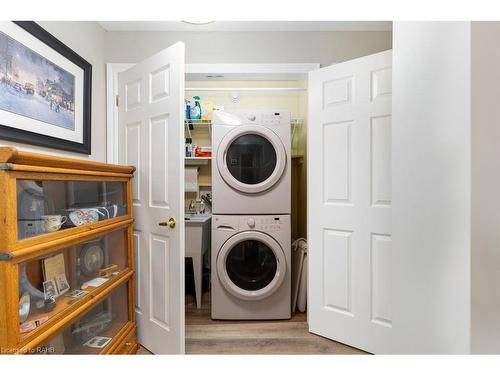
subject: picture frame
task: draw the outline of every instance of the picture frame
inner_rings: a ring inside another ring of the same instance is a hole
[[[66,278],[66,275],[63,273],[56,276],[55,281],[57,287],[58,293],[59,296],[64,294],[70,290],[70,287]]]
[[[0,139],[86,154],[91,154],[91,111],[92,65],[70,48],[33,21],[1,21],[0,26]]]
[[[59,296],[56,285],[55,280],[51,279],[43,282],[43,287],[45,301],[51,298],[55,298]]]

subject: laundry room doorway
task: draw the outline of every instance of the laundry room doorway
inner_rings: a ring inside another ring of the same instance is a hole
[[[287,112],[290,118],[290,149],[287,154],[291,177],[291,208],[289,241],[306,237],[307,220],[306,209],[307,205],[306,191],[307,79],[309,71],[319,68],[319,63],[304,64],[189,64],[185,65],[184,100],[199,101],[204,110],[209,102],[210,112],[220,110],[228,111],[246,109],[258,111],[272,111],[273,117],[276,113]],[[187,352],[196,352],[196,347],[190,343],[200,342],[200,348],[207,336],[200,341],[190,336],[193,323],[202,321],[212,323],[210,312],[211,293],[209,276],[213,268],[209,260],[211,225],[205,218],[211,214],[211,207],[202,197],[211,196],[211,180],[212,156],[205,153],[211,148],[212,129],[211,116],[204,113],[203,118],[184,120],[182,124],[184,131],[183,152],[185,180],[184,185],[184,202],[186,239],[185,248],[185,279],[178,281],[185,284],[181,288],[186,290],[186,336]],[[121,72],[131,69],[135,64],[107,64],[108,104],[108,162],[120,162],[120,145],[124,140],[117,141],[117,135],[124,132],[120,128],[120,113],[126,104],[125,92],[119,93]],[[137,279],[138,291],[147,296],[149,291],[139,268]],[[296,316],[301,323],[301,330],[307,334],[307,318],[305,312]],[[156,159],[147,157],[132,162],[151,163]],[[137,263],[141,263],[140,248],[136,243]],[[186,155],[188,137],[191,142],[191,155]],[[153,349],[144,344],[152,352],[172,352]],[[137,305],[136,309],[139,314],[145,310]],[[141,233],[139,229],[135,239],[140,239]],[[146,165],[143,169],[147,171],[152,165]],[[142,97],[148,98],[147,90]],[[215,354],[221,349],[215,348]],[[129,136],[129,140],[137,139]],[[176,307],[170,306],[166,310]]]
[[[211,248],[204,254],[201,304],[197,300],[196,285],[190,287],[196,275],[194,258],[186,263],[186,353],[209,354],[317,353],[334,351],[327,340],[308,333],[306,312],[295,311],[290,317],[290,284],[295,275],[291,275],[290,242],[306,235],[306,181],[307,81],[309,71],[319,68],[319,64],[187,64],[185,101],[192,107],[198,100],[202,109],[202,119],[186,119],[184,134],[194,148],[212,151],[211,157],[204,160],[203,154],[186,156],[186,179],[197,178],[186,184],[185,207],[198,212],[200,203],[205,212],[212,213]],[[264,167],[250,174],[226,164],[224,155],[241,160],[255,168],[261,161],[254,152],[258,149],[269,156],[269,172]],[[280,224],[288,244],[282,243],[277,233],[268,233],[268,225],[259,222],[271,219]],[[225,114],[233,114],[237,117],[227,121],[237,123],[232,132],[228,127],[221,131],[220,123],[225,121]],[[202,202],[207,193],[212,195],[215,210]],[[263,254],[260,260],[250,259],[244,251]],[[280,127],[269,122],[281,123],[289,129],[287,134],[280,134]],[[195,224],[186,220],[186,234],[194,231]],[[284,184],[288,173],[288,184],[281,193],[276,184]],[[245,226],[245,231],[240,230],[245,224],[240,220],[249,221],[253,227]],[[271,218],[257,213],[282,214]],[[295,344],[291,344],[297,337],[308,338]],[[280,206],[281,201],[288,204],[288,208]],[[281,301],[286,301],[284,308],[280,308]],[[271,197],[269,191],[274,191],[276,195]],[[206,113],[206,108],[212,109],[211,113]],[[266,350],[263,342],[269,343]]]
[[[145,348],[157,353],[185,353],[212,354],[282,353],[286,354],[363,353],[341,342],[376,353],[379,347],[361,341],[353,342],[328,330],[328,317],[308,316],[308,310],[318,311],[331,308],[319,296],[352,298],[348,295],[356,290],[351,287],[363,279],[353,280],[350,247],[338,241],[346,238],[335,225],[326,232],[333,250],[327,259],[335,274],[334,278],[315,278],[326,269],[316,263],[303,266],[313,278],[314,289],[309,281],[309,290],[318,295],[304,297],[307,290],[302,282],[302,304],[296,310],[300,276],[291,272],[298,267],[290,267],[291,290],[294,301],[292,319],[278,320],[280,315],[270,315],[268,320],[212,319],[213,298],[211,276],[230,262],[241,275],[250,275],[253,271],[241,266],[240,258],[228,255],[232,249],[226,250],[227,257],[220,266],[212,255],[214,251],[212,237],[216,226],[212,220],[212,190],[215,146],[211,143],[214,136],[214,113],[245,111],[244,122],[258,120],[279,122],[286,118],[290,127],[289,156],[291,199],[288,239],[290,243],[311,235],[307,202],[326,195],[317,192],[318,187],[329,192],[338,192],[341,176],[355,176],[341,169],[358,158],[350,142],[356,140],[344,125],[325,127],[329,122],[318,116],[322,109],[327,113],[347,110],[345,104],[355,104],[362,98],[353,95],[380,93],[379,99],[391,100],[390,66],[380,67],[367,62],[362,73],[348,71],[312,85],[310,78],[328,76],[337,64],[323,69],[317,64],[186,64],[179,112],[169,124],[183,130],[175,139],[179,142],[177,159],[181,165],[182,195],[178,195],[180,211],[175,219],[186,238],[179,253],[184,258],[175,274],[178,287],[174,306],[170,295],[164,290],[169,305],[162,312],[172,309],[183,316],[176,324],[182,335],[179,349],[166,350],[168,338],[159,338],[161,350],[154,349],[143,342]],[[120,147],[116,135],[121,133],[119,114],[125,92],[119,95],[120,77],[119,72],[130,68],[132,64],[108,64],[108,162],[116,162]],[[285,227],[279,216],[271,218],[243,217],[239,222],[219,222],[222,229],[247,227],[266,233],[272,226],[278,231]],[[371,269],[381,304],[376,305],[383,310],[388,304],[383,288],[387,279],[380,276],[390,256],[385,241],[373,242],[380,251],[374,254],[381,268]],[[278,263],[291,262],[295,254],[292,250],[290,260],[276,254],[274,243],[252,238],[246,243],[258,250],[258,254],[270,254],[265,259],[270,261],[268,269],[276,273]],[[368,125],[368,134],[375,136],[376,146],[389,147],[387,127]],[[148,272],[138,267],[138,294],[152,293],[147,284]],[[339,177],[325,179],[331,172],[317,153],[321,149],[324,156],[335,154],[340,157],[329,164]],[[155,158],[144,157],[138,162],[145,163],[144,174],[156,163]],[[382,153],[375,161],[382,172],[388,156]],[[337,143],[325,149],[324,136]],[[344,280],[344,289],[328,287]],[[152,336],[139,324],[139,335]],[[141,248],[136,245],[137,261],[141,264]],[[311,148],[316,152],[315,160],[310,160],[308,155]],[[355,114],[359,107],[352,105],[347,112]],[[377,340],[388,341],[390,336],[384,333]],[[265,143],[259,141],[249,148],[262,147]],[[386,232],[380,234],[375,240],[387,239]],[[378,117],[390,120],[390,111]],[[314,186],[315,196],[307,195],[310,187]],[[290,244],[281,244],[274,238],[282,248],[290,249]],[[151,99],[151,93],[146,90],[143,97]],[[314,242],[323,237],[314,232]],[[136,310],[139,315],[144,307],[137,305]],[[246,138],[241,146],[249,147]],[[311,108],[318,112],[313,114],[309,112]],[[385,182],[377,179],[383,188]],[[330,254],[322,248],[322,254]],[[369,294],[361,298],[371,298]]]

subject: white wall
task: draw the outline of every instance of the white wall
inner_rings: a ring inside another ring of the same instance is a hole
[[[500,22],[472,22],[472,29],[472,154],[472,214],[471,218],[472,234],[472,311],[471,315],[472,333],[472,353],[500,353],[500,207],[500,42]]]
[[[393,161],[393,238],[395,283],[394,288],[394,312],[395,352],[412,353],[467,353],[470,349],[470,219],[471,193],[470,69],[470,22],[396,22],[393,28]]]
[[[106,62],[137,62],[169,46],[178,41],[183,41],[186,45],[186,63],[290,63],[317,62],[326,65],[390,49],[392,36],[392,32],[106,32]]]
[[[106,161],[106,139],[105,62],[136,62],[153,54],[179,40],[185,41],[187,47],[186,62],[191,63],[255,63],[318,62],[327,65],[335,61],[341,61],[391,48],[391,32],[208,32],[105,32],[97,22],[66,22],[44,21],[39,24],[79,54],[93,65],[92,94],[92,153],[88,158],[100,161]],[[0,140],[0,146],[11,145],[23,150],[76,157],[85,157],[85,155],[41,147]]]
[[[49,32],[68,46],[85,59],[92,64],[92,154],[87,158],[99,161],[106,161],[106,138],[105,73],[104,46],[104,38],[105,32],[97,22],[45,22],[37,22]],[[0,146],[12,145],[22,150],[68,156],[81,158],[86,156],[82,154],[63,151],[48,148],[16,143],[7,141],[0,139]]]

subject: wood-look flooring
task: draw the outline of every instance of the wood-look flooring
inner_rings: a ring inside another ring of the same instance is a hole
[[[265,321],[218,321],[210,319],[210,292],[203,294],[201,310],[196,308],[195,300],[192,296],[186,295],[186,354],[193,354],[365,354],[365,352],[313,334],[308,332],[307,317],[305,313],[297,313],[289,320]]]
[[[368,354],[360,350],[313,334],[308,332],[307,318],[305,313],[297,313],[289,320],[267,321],[215,321],[210,318],[210,292],[203,294],[201,310],[196,308],[194,297],[187,295],[185,308],[186,316],[186,354],[344,354]],[[152,354],[146,349],[141,347],[137,354]]]

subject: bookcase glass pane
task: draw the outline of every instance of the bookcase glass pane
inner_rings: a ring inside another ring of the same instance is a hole
[[[126,182],[116,181],[74,181],[52,180],[32,180],[18,179],[16,183],[17,187],[17,206],[18,236],[19,240],[39,235],[69,228],[93,223],[127,214]]]
[[[57,251],[45,256],[29,260],[19,264],[19,322],[21,341],[35,333],[37,329],[48,322],[63,316],[72,308],[88,299],[89,293],[119,277],[124,270],[128,269],[128,242],[127,229],[120,229],[94,239]]]
[[[129,320],[128,311],[128,283],[125,283],[114,290],[110,295],[100,302],[87,313],[49,340],[35,349],[33,354],[97,354],[102,351],[126,324]]]

